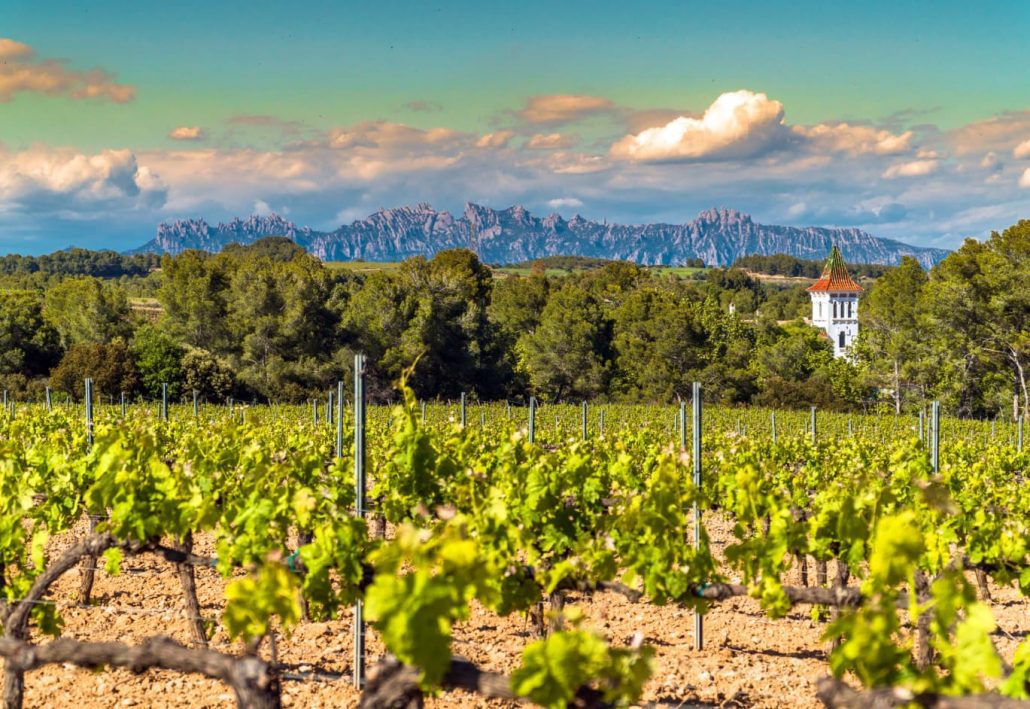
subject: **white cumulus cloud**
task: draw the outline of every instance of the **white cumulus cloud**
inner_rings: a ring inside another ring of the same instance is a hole
[[[1017,159],[1021,159],[1030,157],[1030,139],[1027,139],[1016,146],[1013,150],[1013,157]]]
[[[1026,168],[1018,180],[1018,185],[1022,188],[1030,189],[1030,168]]]
[[[984,155],[980,162],[980,166],[985,169],[991,171],[998,171],[1004,166],[994,151],[990,151]]]
[[[560,198],[555,198],[548,201],[547,204],[553,209],[574,208],[578,208],[582,207],[584,203],[580,199],[573,197],[562,197]]]
[[[163,182],[148,168],[138,164],[135,154],[128,150],[107,150],[94,154],[85,154],[72,149],[38,146],[20,152],[6,153],[0,150],[0,212],[35,211],[43,212],[57,210],[70,215],[111,208],[155,207],[164,202],[166,189]]]
[[[662,126],[644,130],[634,135],[627,135],[611,147],[613,157],[641,161],[693,160],[749,157],[763,152],[781,143],[790,133],[785,124],[783,104],[761,93],[741,90],[722,94],[709,106],[700,118],[681,116]]]
[[[882,174],[882,177],[886,179],[893,179],[905,177],[914,177],[925,176],[936,172],[940,164],[939,160],[929,159],[917,160],[890,165]]]

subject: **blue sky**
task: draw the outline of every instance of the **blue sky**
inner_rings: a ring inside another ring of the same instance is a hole
[[[315,228],[330,228],[380,208],[423,201],[454,211],[468,200],[628,222],[687,221],[707,206],[732,206],[768,223],[853,226],[914,243],[950,247],[1030,214],[1030,43],[1018,41],[1030,28],[1030,3],[897,3],[641,2],[488,3],[48,2],[5,0],[0,38],[0,251],[36,253],[70,245],[125,248],[147,241],[161,220],[191,216],[217,219],[273,210]]]

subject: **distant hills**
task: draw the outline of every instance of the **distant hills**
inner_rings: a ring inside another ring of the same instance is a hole
[[[756,224],[749,215],[730,209],[709,209],[687,224],[618,225],[588,220],[578,215],[567,220],[556,214],[537,218],[519,204],[502,211],[468,203],[460,217],[424,204],[382,210],[328,233],[297,225],[277,215],[253,216],[211,226],[202,219],[178,220],[159,224],[156,237],[131,253],[179,253],[190,248],[217,252],[230,243],[247,244],[266,236],[286,236],[325,261],[363,260],[372,261],[396,261],[418,255],[428,256],[450,248],[473,248],[485,263],[507,264],[560,254],[633,261],[645,265],[676,265],[698,256],[708,265],[730,266],[740,256],[784,254],[807,259],[823,259],[835,242],[850,263],[897,264],[904,255],[914,256],[927,269],[947,256],[947,250],[912,246],[901,242],[875,237],[860,229],[780,226]]]

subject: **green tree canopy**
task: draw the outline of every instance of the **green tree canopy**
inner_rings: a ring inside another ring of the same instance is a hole
[[[886,374],[893,392],[896,412],[900,414],[905,391],[913,388],[920,380],[920,364],[926,359],[929,334],[929,323],[924,306],[924,291],[929,279],[919,262],[910,257],[904,257],[899,267],[889,271],[879,279],[859,305],[859,342],[856,349],[860,356]]]
[[[169,334],[159,327],[146,323],[136,331],[132,343],[132,350],[139,375],[142,390],[145,396],[156,398],[162,395],[162,384],[167,383],[170,398],[178,398],[182,392],[182,360],[185,353],[184,348]]]
[[[994,232],[987,242],[968,240],[934,269],[927,287],[926,304],[934,319],[936,344],[935,355],[938,365],[952,370],[942,385],[942,394],[948,395],[957,409],[965,415],[993,415],[1004,406],[1004,399],[1015,393],[1020,397],[1024,417],[1029,414],[1028,381],[1030,362],[1030,220],[1023,220],[1000,233]],[[1005,395],[990,385],[991,375],[1003,376],[1013,385]]]
[[[613,346],[616,352],[617,380],[614,384],[622,396],[632,399],[643,399],[656,402],[689,398],[692,382],[698,380],[707,363],[705,349],[710,346],[699,303],[685,299],[667,288],[645,287],[633,291],[614,312]]]
[[[181,361],[181,367],[184,393],[190,397],[195,390],[200,400],[221,402],[234,391],[234,380],[230,368],[209,352],[198,348],[187,347]]]
[[[547,399],[558,400],[590,398],[604,393],[611,373],[610,338],[610,325],[593,295],[570,283],[552,295],[542,313],[540,323],[536,330],[520,339],[519,343],[523,353],[523,365],[534,390]]]
[[[7,291],[0,293],[0,374],[21,373],[29,377],[46,374],[60,358],[59,334],[44,318],[42,299],[34,293],[23,291]]]
[[[81,343],[70,348],[50,375],[50,385],[54,390],[67,393],[79,398],[84,397],[84,380],[88,377],[93,379],[95,393],[105,396],[116,397],[122,392],[130,395],[137,392],[140,380],[131,350],[123,341],[117,341],[110,343]]]
[[[46,291],[43,314],[58,333],[62,346],[67,348],[80,343],[107,343],[119,338],[127,337],[131,331],[128,300],[124,290],[113,284],[90,276],[64,280]]]

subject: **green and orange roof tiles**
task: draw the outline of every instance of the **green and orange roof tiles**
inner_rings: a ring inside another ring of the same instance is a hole
[[[839,249],[833,245],[821,276],[814,284],[807,289],[808,292],[861,292],[865,290],[850,277]]]

